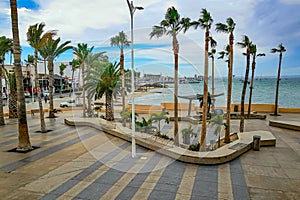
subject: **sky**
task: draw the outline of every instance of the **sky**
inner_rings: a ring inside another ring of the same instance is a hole
[[[276,76],[278,65],[279,55],[270,53],[270,48],[277,48],[281,42],[287,50],[283,56],[281,75],[300,75],[300,0],[200,0],[134,0],[134,6],[143,6],[145,10],[137,10],[134,15],[134,31],[135,69],[143,74],[148,73],[173,76],[173,62],[172,41],[169,36],[150,39],[149,35],[154,25],[159,25],[169,7],[174,6],[182,17],[188,17],[192,20],[198,20],[203,7],[209,11],[214,21],[211,30],[211,34],[218,43],[217,52],[222,51],[228,42],[228,34],[215,32],[215,23],[225,23],[228,17],[232,17],[236,24],[234,33],[235,43],[242,41],[242,36],[247,35],[253,43],[257,45],[258,53],[265,53],[266,57],[257,57],[256,76]],[[77,0],[18,0],[19,27],[22,50],[22,60],[25,60],[28,54],[33,54],[33,50],[26,41],[26,33],[29,26],[41,22],[46,23],[45,30],[58,30],[57,36],[63,41],[70,40],[75,47],[79,43],[87,43],[89,47],[94,46],[94,52],[105,51],[111,61],[118,61],[119,48],[110,46],[110,38],[122,31],[126,32],[130,41],[130,15],[126,0],[95,1]],[[178,38],[180,47],[179,54],[179,76],[193,76],[197,74],[203,75],[204,55],[204,30],[191,28],[185,33],[179,34]],[[9,0],[0,0],[0,35],[12,38]],[[235,45],[234,50],[234,75],[239,76],[245,76],[245,50]],[[227,65],[224,60],[215,59],[216,76],[227,76]],[[125,53],[125,68],[131,68],[131,48],[126,48]],[[72,50],[57,57],[56,61],[67,61],[73,58]],[[9,62],[8,55],[5,62]]]

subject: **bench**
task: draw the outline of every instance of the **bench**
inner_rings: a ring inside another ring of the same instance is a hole
[[[31,113],[32,116],[34,116],[34,113],[39,113],[40,110],[38,109],[31,109],[30,113]]]

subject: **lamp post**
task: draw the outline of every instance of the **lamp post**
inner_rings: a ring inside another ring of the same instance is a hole
[[[131,79],[132,85],[131,83],[132,89],[132,155],[133,159],[136,155],[136,151],[135,136],[135,116],[134,99],[134,92],[135,88],[134,83],[134,50],[133,31],[133,16],[136,10],[141,10],[145,9],[143,7],[135,6],[133,5],[133,1],[129,2],[129,0],[127,0],[127,3],[129,8],[131,20],[131,65],[132,63],[131,72]]]

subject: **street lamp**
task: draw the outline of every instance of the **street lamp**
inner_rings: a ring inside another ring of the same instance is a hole
[[[141,10],[145,9],[143,7],[135,6],[133,5],[133,1],[129,2],[129,0],[127,0],[127,3],[129,8],[131,19],[131,62],[132,66],[131,73],[132,91],[132,155],[133,159],[136,155],[136,151],[135,136],[135,117],[134,98],[134,92],[135,88],[134,83],[134,50],[133,31],[133,16],[136,10]]]

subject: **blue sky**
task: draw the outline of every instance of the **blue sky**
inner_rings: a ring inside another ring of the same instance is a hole
[[[288,51],[283,55],[282,75],[300,75],[300,0],[200,0],[187,0],[183,1],[177,0],[135,0],[133,4],[145,7],[144,11],[136,11],[134,16],[135,66],[141,73],[150,73],[172,75],[173,64],[173,57],[171,39],[167,37],[149,39],[149,34],[153,25],[158,25],[163,18],[168,7],[175,6],[182,17],[189,17],[193,20],[197,20],[200,16],[201,9],[206,8],[211,14],[214,20],[214,24],[220,22],[224,23],[227,17],[232,17],[236,23],[235,36],[235,42],[241,41],[242,36],[246,34],[257,46],[259,52],[266,53],[266,57],[257,58],[256,75],[276,76],[278,61],[278,54],[271,54],[270,49],[276,47],[282,42]],[[95,1],[77,0],[18,0],[19,12],[19,26],[23,60],[33,51],[26,41],[26,31],[30,25],[42,22],[46,24],[45,31],[54,29],[58,31],[58,35],[63,41],[71,40],[73,45],[84,42],[91,46],[95,46],[95,51],[105,51],[112,61],[118,60],[119,50],[115,47],[110,47],[109,39],[123,30],[130,37],[130,18],[126,0]],[[179,70],[180,76],[192,76],[196,73],[203,74],[203,61],[204,31],[200,29],[196,30],[190,29],[186,34],[182,34],[178,37],[180,46],[180,63]],[[8,0],[0,0],[0,35],[11,37],[10,13]],[[245,57],[241,54],[245,51],[235,45],[234,64],[234,74],[238,76],[244,75],[245,67]],[[217,51],[221,51],[228,41],[228,35],[215,32],[215,24],[210,31],[218,43]],[[215,64],[217,76],[223,76],[227,74],[226,62],[217,59]],[[72,59],[72,51],[69,51],[59,57],[56,61],[64,61]],[[130,48],[125,50],[125,67],[130,69]]]

